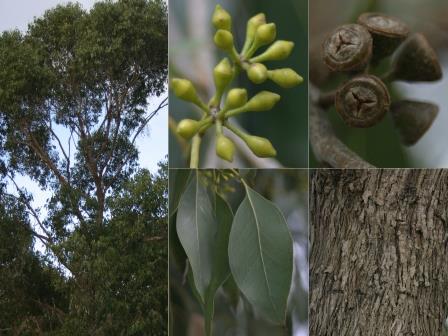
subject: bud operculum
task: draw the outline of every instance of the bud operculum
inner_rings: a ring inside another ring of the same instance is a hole
[[[196,90],[193,85],[191,81],[187,80],[188,79],[172,78],[171,85],[173,90],[176,96],[182,99],[193,103],[200,107],[206,112],[207,108],[197,94]]]
[[[190,119],[184,119],[179,122],[179,123],[176,130],[179,135],[188,140],[192,138],[199,130],[201,125],[198,121]]]
[[[214,42],[217,47],[225,51],[230,52],[231,52],[234,47],[234,42],[232,33],[228,31],[223,29],[218,29],[214,36]]]
[[[225,110],[229,110],[238,108],[246,104],[248,99],[247,90],[245,89],[238,88],[234,88],[229,91],[227,95],[224,107]]]
[[[216,152],[219,157],[227,161],[232,162],[234,157],[235,147],[234,143],[228,138],[222,134],[219,134],[216,139]]]
[[[280,99],[280,95],[277,94],[272,92],[266,91],[261,91],[261,92],[252,97],[246,104],[245,106],[248,111],[258,112],[261,111],[266,111],[272,109],[275,105]]]
[[[293,70],[289,68],[285,68],[283,69],[278,69],[270,71],[268,71],[268,78],[273,81],[280,86],[284,88],[291,88],[296,86],[303,82],[303,78],[299,75]]]
[[[232,67],[228,59],[224,58],[214,69],[214,80],[217,91],[221,93],[221,94],[230,83],[232,81],[234,72],[233,71]]]
[[[267,157],[275,157],[277,152],[269,140],[265,138],[256,136],[248,135],[246,135],[243,139],[248,146],[251,150],[256,156],[264,158]]]
[[[219,5],[216,5],[215,10],[212,17],[212,22],[215,28],[217,29],[221,29],[229,31],[231,30],[231,26],[232,22],[230,14]]]
[[[294,47],[294,42],[288,41],[278,40],[271,45],[265,52],[257,56],[252,58],[250,61],[253,63],[271,61],[283,60],[289,57]]]
[[[251,64],[247,70],[247,74],[249,79],[254,83],[256,84],[260,84],[266,81],[268,77],[268,72],[266,66],[261,63],[253,63],[255,64]]]
[[[267,45],[271,43],[275,40],[276,34],[276,27],[275,23],[267,23],[259,26],[256,30],[254,40],[250,48],[244,55],[245,57],[249,58],[261,47]]]
[[[259,26],[266,23],[266,18],[264,13],[259,13],[248,20],[246,31],[246,39],[241,53],[246,55],[246,53],[253,43],[255,36],[255,34]]]

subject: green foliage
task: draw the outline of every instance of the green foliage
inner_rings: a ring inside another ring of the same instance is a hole
[[[284,323],[286,316],[286,307],[292,276],[292,265],[293,259],[292,239],[283,215],[274,204],[263,197],[245,184],[246,190],[246,195],[235,216],[229,240],[229,259],[232,273],[237,284],[241,291],[254,306],[255,310],[260,312],[267,319],[280,324]]]
[[[167,311],[166,302],[167,284],[167,249],[167,225],[166,210],[167,182],[164,171],[161,176],[153,177],[147,170],[140,170],[131,181],[127,182],[121,192],[113,195],[109,200],[111,204],[111,219],[96,241],[89,243],[84,236],[76,233],[65,243],[66,251],[73,251],[71,266],[79,282],[86,285],[72,288],[72,309],[67,324],[87,325],[91,331],[93,326],[97,326],[97,332],[105,335],[112,334],[119,330],[126,331],[125,335],[137,335],[141,334],[166,335]]]
[[[15,304],[17,309],[1,309],[0,323],[18,334],[35,334],[40,330],[57,335],[166,335],[167,187],[167,164],[162,164],[156,176],[139,167],[135,142],[152,118],[164,105],[149,112],[149,98],[165,92],[167,69],[167,19],[165,2],[157,0],[106,0],[95,4],[89,12],[72,2],[49,10],[30,24],[27,33],[5,32],[0,36],[0,187],[9,182],[8,190],[16,188],[9,196],[7,211],[0,212],[7,220],[1,222],[0,240],[10,243],[1,249],[1,259],[9,260],[14,272],[6,267],[0,271],[5,280],[0,282],[1,304]],[[33,208],[33,195],[15,183],[18,173],[28,177],[51,196],[42,210]],[[38,258],[32,251],[35,238],[46,247],[45,255]]]
[[[4,194],[6,190],[0,190],[0,236],[2,240],[0,252],[0,329],[10,332],[15,331],[23,335],[34,335],[35,330],[49,331],[60,326],[61,315],[67,309],[68,303],[64,290],[59,287],[65,283],[58,271],[47,266],[42,258],[33,252],[33,240],[31,228],[24,207],[18,205],[13,198]]]
[[[204,313],[206,334],[212,336],[212,322],[214,314],[216,297],[219,290],[225,291],[228,295],[230,302],[238,303],[241,292],[251,305],[249,309],[261,314],[267,320],[280,325],[285,323],[287,298],[291,287],[293,250],[291,237],[284,217],[275,205],[250,188],[237,171],[195,171],[190,177],[185,188],[171,189],[174,194],[181,193],[175,221],[177,236],[187,256],[189,265],[188,277],[191,291],[196,297]],[[222,196],[230,197],[235,191],[235,186],[244,187],[245,199],[238,202],[238,209],[234,218],[230,207]],[[179,179],[180,183],[184,184],[185,179]]]

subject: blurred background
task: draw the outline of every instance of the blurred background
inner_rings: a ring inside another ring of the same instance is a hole
[[[268,22],[275,22],[277,26],[277,39],[295,41],[295,47],[291,56],[286,61],[266,62],[268,68],[291,67],[304,78],[304,83],[292,89],[283,89],[269,81],[260,85],[253,85],[243,73],[234,83],[234,87],[243,87],[248,89],[249,97],[262,90],[270,90],[281,95],[281,101],[270,111],[259,113],[247,113],[237,118],[238,124],[252,134],[268,138],[277,150],[278,156],[274,159],[258,159],[249,152],[240,153],[231,166],[263,168],[284,167],[307,167],[308,151],[308,93],[307,89],[308,61],[308,9],[306,0],[261,1],[255,0],[234,1],[226,0],[219,1],[211,0],[171,0],[169,4],[169,39],[170,77],[184,77],[193,81],[202,97],[208,101],[214,92],[212,73],[214,67],[224,54],[213,45],[214,28],[211,23],[211,16],[216,4],[220,4],[231,14],[233,22],[233,31],[238,51],[244,42],[247,19],[260,12],[265,12]],[[170,94],[169,111],[172,130],[173,120],[178,121],[185,118],[197,118],[199,114],[192,105],[176,98],[174,94]],[[170,130],[169,143],[169,153],[170,167],[187,167],[187,142],[179,141]],[[227,167],[226,162],[216,157],[214,146],[214,132],[209,131],[202,146],[200,167]]]
[[[238,299],[238,290],[233,281],[227,281],[217,294],[215,300],[214,336],[283,336],[287,335],[304,336],[308,335],[308,235],[308,175],[307,170],[290,169],[268,170],[240,169],[240,175],[258,192],[276,204],[284,215],[287,222],[294,241],[294,267],[292,285],[288,300],[288,308],[287,327],[274,326],[258,318],[244,299]],[[186,257],[182,258],[183,251],[173,226],[175,214],[170,214],[170,301],[170,336],[202,336],[204,325],[201,308],[191,290],[186,279],[185,264]],[[230,182],[227,187],[230,192],[225,194],[234,214],[245,195],[240,183]],[[170,169],[170,180],[177,170]],[[170,195],[176,186],[170,186]]]
[[[310,4],[310,64],[326,34],[341,24],[355,22],[358,15],[366,11],[377,11],[398,17],[409,25],[411,32],[421,32],[426,36],[438,55],[444,76],[441,81],[430,83],[413,83],[395,82],[390,90],[394,100],[398,98],[403,98],[433,102],[439,106],[440,110],[438,115],[430,129],[416,145],[407,148],[401,145],[398,135],[395,131],[390,116],[386,116],[382,122],[369,129],[358,129],[346,127],[333,108],[329,113],[332,124],[338,136],[347,146],[373,165],[380,167],[448,167],[448,134],[445,128],[448,122],[448,1],[444,0],[340,0],[336,1],[324,0],[312,0]],[[310,167],[319,167],[319,166],[310,150]]]

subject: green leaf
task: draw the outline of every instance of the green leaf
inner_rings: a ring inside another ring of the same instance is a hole
[[[197,170],[195,171],[181,197],[178,208],[176,224],[177,233],[180,241],[188,257],[191,267],[195,284],[199,294],[204,303],[206,292],[212,277],[212,262],[214,247],[214,238],[217,231],[217,226],[213,211],[213,206],[206,188],[200,181]]]
[[[230,275],[230,268],[228,258],[228,244],[231,227],[232,226],[233,214],[230,207],[224,199],[220,195],[216,194],[215,197],[215,211],[217,223],[217,232],[214,241],[214,249],[212,263],[212,278],[206,294],[205,300],[204,311],[206,327],[206,335],[211,335],[212,323],[214,312],[214,299],[217,291]]]
[[[180,198],[187,184],[189,178],[191,174],[191,170],[187,169],[170,169],[169,174],[169,210],[170,216],[174,214],[177,210]]]
[[[230,267],[234,278],[239,288],[257,312],[267,319],[275,323],[281,324],[285,323],[287,299],[291,284],[293,261],[293,254],[292,239],[285,220],[282,214],[276,206],[246,185],[246,196],[237,210],[232,226],[229,242],[229,257]]]

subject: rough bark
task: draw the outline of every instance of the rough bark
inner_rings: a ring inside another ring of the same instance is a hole
[[[376,170],[320,170],[312,172],[310,201],[311,221],[311,245],[310,268],[311,283],[310,304],[310,335],[361,335],[408,335],[429,336],[442,335],[443,323],[448,313],[448,223],[448,170]]]

